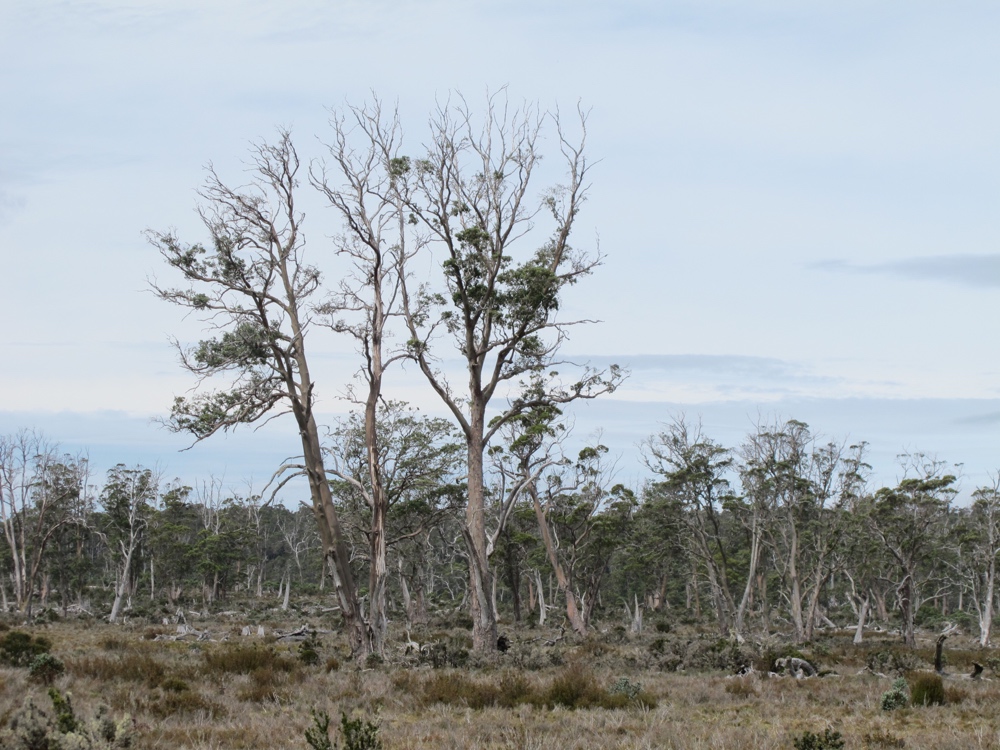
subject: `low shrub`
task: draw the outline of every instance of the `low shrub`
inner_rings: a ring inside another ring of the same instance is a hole
[[[76,717],[69,695],[63,695],[53,688],[48,691],[55,713],[54,718],[39,709],[29,700],[10,720],[5,730],[0,731],[0,745],[7,750],[57,750],[61,748],[85,748],[89,750],[115,750],[135,747],[134,727],[131,718],[127,716],[117,721],[108,716],[105,709],[100,709],[92,720],[84,721]]]
[[[923,663],[919,657],[909,650],[897,648],[891,648],[872,652],[868,657],[866,664],[871,671],[878,673],[896,672],[901,674],[922,667]]]
[[[900,677],[893,682],[889,690],[882,694],[880,703],[882,711],[891,711],[904,708],[908,705],[909,701],[908,687],[905,679]]]
[[[129,650],[112,657],[100,655],[69,660],[67,666],[70,673],[79,676],[84,676],[106,682],[130,681],[143,683],[152,688],[157,686],[165,676],[165,668],[161,663],[147,654]]]
[[[757,695],[757,688],[754,679],[748,676],[743,676],[728,680],[725,689],[726,693],[739,698],[748,698]]]
[[[901,748],[905,747],[905,740],[885,730],[878,728],[869,733],[863,734],[862,741],[866,748]]]
[[[910,699],[912,704],[918,706],[941,705],[945,703],[945,692],[942,677],[935,673],[922,672],[914,675],[910,682]]]
[[[50,653],[43,653],[36,656],[31,662],[28,668],[31,678],[46,685],[51,685],[57,677],[61,676],[66,670],[65,664],[59,659]]]
[[[341,733],[344,740],[344,750],[382,750],[383,745],[379,735],[380,728],[378,723],[359,718],[350,720],[345,713],[341,713]]]
[[[222,673],[248,674],[260,669],[269,669],[289,672],[295,668],[295,661],[285,656],[277,654],[273,649],[252,645],[237,645],[205,653],[204,657],[206,666],[210,671]]]
[[[26,667],[30,665],[34,658],[51,650],[51,643],[47,638],[40,636],[34,637],[22,631],[13,630],[7,632],[0,640],[0,661],[8,666],[21,667]]]
[[[314,666],[320,664],[319,643],[317,638],[314,634],[300,643],[298,650],[298,658],[301,663],[308,666]]]
[[[557,705],[572,709],[593,707],[607,702],[608,695],[598,684],[593,674],[587,669],[578,663],[573,663],[554,677],[543,696],[543,702],[550,707]],[[617,696],[621,705],[627,704],[627,698],[623,696]]]
[[[793,739],[793,747],[797,750],[841,750],[845,747],[845,743],[840,732],[828,728],[821,734],[807,731],[799,737]]]

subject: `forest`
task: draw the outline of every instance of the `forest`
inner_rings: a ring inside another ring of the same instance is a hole
[[[951,623],[977,633],[982,647],[989,644],[995,608],[996,560],[1000,547],[1000,493],[995,485],[976,489],[969,507],[954,505],[956,478],[924,455],[905,456],[904,476],[895,487],[869,487],[863,445],[817,444],[803,422],[763,425],[735,449],[721,446],[680,418],[641,446],[650,477],[641,488],[616,484],[606,448],[596,444],[574,458],[530,462],[532,483],[524,483],[527,447],[497,445],[487,464],[488,559],[495,572],[489,601],[503,619],[514,623],[562,621],[582,637],[598,622],[621,621],[640,633],[644,617],[663,614],[695,620],[738,640],[778,630],[797,643],[811,641],[817,629],[853,627],[859,644],[867,627],[897,630],[905,644],[915,645],[915,629]],[[211,481],[194,488],[158,476],[149,468],[117,465],[98,483],[84,461],[64,455],[37,433],[25,431],[0,439],[3,546],[2,607],[30,618],[48,610],[109,619],[157,619],[187,608],[207,613],[227,609],[231,600],[277,601],[287,611],[292,595],[322,595],[330,578],[313,509],[305,503],[294,509],[257,495],[233,496]],[[387,617],[409,629],[438,612],[467,612],[470,586],[461,529],[463,505],[462,446],[447,421],[422,416],[400,404],[390,404],[379,416],[388,512],[386,518]],[[346,419],[331,436],[338,467],[330,484],[357,578],[370,581],[370,517],[362,419]],[[363,582],[358,593],[363,601],[371,594]]]

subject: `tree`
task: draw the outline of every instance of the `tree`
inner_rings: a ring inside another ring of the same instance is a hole
[[[151,561],[151,570],[155,571],[153,587],[157,578],[163,582],[168,602],[173,606],[181,596],[194,570],[195,560],[192,550],[201,528],[201,522],[196,508],[189,500],[192,487],[176,484],[167,489],[159,499],[160,507],[152,516],[148,532]]]
[[[387,628],[386,603],[388,548],[405,538],[416,536],[432,524],[440,510],[436,501],[449,496],[457,466],[458,450],[453,429],[447,420],[422,416],[402,402],[390,401],[381,405],[373,430],[367,411],[362,415],[353,413],[332,431],[332,443],[329,449],[332,484],[335,493],[346,507],[347,513],[357,517],[361,507],[366,508],[372,521],[365,530],[369,570],[370,628],[373,652],[383,655]],[[399,508],[398,518],[390,518],[390,510]],[[373,434],[378,436],[373,452],[370,439]]]
[[[566,385],[554,375],[558,352],[570,324],[557,316],[563,290],[594,270],[601,258],[572,248],[569,238],[587,192],[589,165],[584,154],[586,115],[580,111],[580,142],[571,141],[557,112],[552,118],[567,172],[566,184],[549,189],[538,204],[531,203],[532,179],[540,155],[539,137],[546,117],[530,107],[513,111],[503,94],[491,96],[480,126],[464,101],[442,104],[432,116],[430,141],[425,154],[417,159],[387,153],[384,167],[397,176],[391,187],[421,243],[442,260],[440,285],[415,288],[406,274],[401,274],[403,311],[409,334],[409,353],[454,418],[466,441],[468,492],[463,533],[467,549],[474,649],[484,651],[496,649],[497,625],[492,599],[493,580],[487,536],[484,451],[502,426],[534,406],[546,403],[565,403],[614,390],[624,375],[616,366],[604,373],[587,369]],[[457,390],[439,366],[439,337],[450,339],[464,360],[468,387]],[[538,246],[523,251],[536,220],[551,218],[551,235]],[[506,395],[509,401],[488,421],[487,407]]]
[[[976,606],[980,629],[980,646],[986,648],[990,643],[995,604],[998,566],[997,560],[1000,555],[1000,476],[996,476],[992,485],[980,487],[973,494],[973,503],[963,525],[961,541],[973,598]]]
[[[365,479],[362,486],[370,512],[369,539],[369,633],[373,652],[383,655],[386,632],[387,539],[386,528],[390,500],[382,471],[382,439],[378,427],[378,406],[387,367],[407,355],[404,349],[387,352],[383,344],[390,319],[399,315],[398,302],[402,275],[413,252],[407,248],[401,207],[394,186],[400,175],[391,167],[401,133],[397,116],[384,120],[379,102],[368,108],[351,108],[350,121],[364,133],[365,145],[359,153],[350,146],[348,123],[344,115],[334,115],[332,122],[336,142],[328,148],[340,184],[335,187],[325,166],[317,166],[311,173],[312,184],[320,190],[344,221],[345,233],[337,239],[338,253],[351,261],[354,270],[340,281],[338,290],[322,308],[329,317],[329,327],[354,338],[363,362],[358,374],[365,386],[360,395],[349,389],[349,397],[364,408]]]
[[[691,555],[708,580],[720,635],[728,636],[732,629],[736,606],[729,582],[730,555],[723,511],[724,504],[732,495],[727,475],[733,464],[730,452],[704,435],[700,425],[690,425],[682,418],[677,418],[657,435],[650,438],[642,445],[647,467],[660,477],[655,487],[680,504],[681,510],[680,518],[686,532],[685,537]]]
[[[59,460],[54,446],[39,433],[31,430],[22,430],[14,435],[0,437],[0,521],[10,563],[15,602],[18,611],[30,617],[32,603],[48,545],[64,525],[81,521],[74,513],[87,493],[88,468],[86,459],[66,456]]]
[[[140,567],[137,563],[141,547],[145,545],[150,513],[158,495],[159,480],[150,469],[141,467],[129,468],[122,463],[109,470],[100,500],[105,514],[107,543],[111,557],[115,564],[116,581],[114,598],[109,620],[113,624],[117,622],[123,599],[134,591],[135,577]]]
[[[915,613],[918,608],[921,582],[919,575],[927,555],[940,543],[951,501],[956,493],[954,475],[944,473],[944,463],[919,454],[905,456],[904,471],[912,476],[904,476],[894,488],[881,488],[876,492],[874,506],[869,517],[874,532],[894,561],[898,574],[897,597],[902,617],[904,642],[911,647],[915,646]]]
[[[231,376],[230,382],[220,390],[175,399],[168,425],[173,429],[191,433],[197,442],[240,425],[259,422],[281,406],[292,413],[298,427],[303,459],[282,468],[305,474],[326,557],[331,563],[336,591],[352,651],[359,658],[370,651],[367,629],[338,515],[331,495],[314,408],[316,395],[306,348],[306,334],[314,318],[309,307],[311,297],[320,287],[320,272],[305,261],[304,218],[297,205],[299,159],[288,132],[282,132],[276,144],[258,144],[252,149],[251,182],[243,188],[229,188],[210,167],[205,187],[199,192],[205,203],[199,212],[211,238],[211,246],[184,244],[170,233],[149,232],[148,237],[170,267],[181,274],[187,286],[176,288],[151,283],[159,297],[206,317],[220,334],[186,350],[178,345],[182,365],[204,381],[216,376]]]

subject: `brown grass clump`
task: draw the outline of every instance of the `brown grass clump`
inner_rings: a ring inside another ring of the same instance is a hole
[[[911,703],[915,706],[942,705],[946,702],[945,691],[942,678],[938,673],[921,672],[913,675],[909,681]]]
[[[67,660],[67,668],[71,674],[105,682],[128,681],[142,683],[155,688],[164,678],[166,670],[161,662],[147,654],[131,649],[122,651],[115,656],[100,655],[76,658]]]
[[[289,672],[297,667],[296,661],[289,657],[278,654],[274,649],[253,645],[235,645],[207,652],[204,657],[205,667],[211,672],[226,674],[249,674],[262,669]]]
[[[748,698],[756,696],[758,694],[755,680],[749,676],[741,676],[733,679],[726,683],[725,691],[729,694],[739,698]]]

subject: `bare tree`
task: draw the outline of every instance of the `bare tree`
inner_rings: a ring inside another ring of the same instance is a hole
[[[504,92],[491,97],[479,124],[463,99],[440,106],[431,118],[431,136],[422,159],[398,158],[391,163],[397,175],[396,191],[417,234],[442,261],[442,284],[418,288],[403,274],[402,302],[409,334],[409,353],[464,433],[467,449],[468,495],[463,533],[467,548],[474,649],[482,651],[496,649],[497,625],[492,599],[493,579],[487,538],[484,452],[497,431],[513,418],[540,403],[564,403],[614,390],[624,374],[616,367],[601,373],[586,369],[567,385],[554,378],[519,380],[553,368],[568,326],[576,322],[558,319],[561,291],[593,271],[601,259],[573,248],[568,241],[586,194],[589,165],[584,154],[586,115],[580,111],[581,139],[572,142],[557,112],[552,118],[567,172],[565,184],[548,190],[539,203],[532,203],[532,179],[539,157],[539,137],[546,117],[529,106],[519,110],[510,107]],[[466,364],[467,388],[455,389],[439,365],[439,336],[450,338]],[[549,237],[527,253],[523,251],[536,221],[546,218],[552,220]],[[487,407],[506,395],[509,401],[488,421]]]
[[[358,374],[365,387],[359,394],[349,389],[350,400],[364,405],[364,439],[367,459],[365,497],[370,510],[369,549],[369,631],[374,652],[382,655],[387,629],[386,603],[387,569],[386,523],[390,504],[379,460],[381,451],[377,412],[385,373],[391,363],[406,356],[405,347],[387,353],[384,344],[389,321],[399,314],[400,275],[415,251],[407,248],[400,194],[393,188],[400,175],[393,165],[398,157],[400,127],[396,113],[386,119],[377,100],[368,108],[351,108],[348,115],[334,114],[331,122],[336,140],[328,149],[333,165],[332,174],[324,163],[315,165],[310,179],[340,215],[345,225],[345,233],[336,238],[338,253],[351,261],[353,271],[341,280],[337,291],[321,309],[328,315],[328,325],[337,332],[350,335],[356,342],[363,361]],[[360,130],[361,150],[352,148],[351,128]]]
[[[149,232],[149,238],[170,266],[180,272],[187,286],[176,288],[150,283],[160,298],[203,315],[220,334],[189,349],[178,346],[183,366],[203,380],[222,374],[232,378],[223,390],[176,398],[168,424],[175,430],[190,432],[198,442],[218,432],[267,419],[277,407],[291,412],[298,427],[302,447],[301,463],[293,462],[283,468],[306,475],[326,558],[330,560],[335,586],[353,654],[360,657],[370,651],[370,641],[338,515],[331,495],[314,409],[316,393],[306,351],[306,335],[312,321],[309,299],[320,288],[320,273],[304,259],[303,215],[296,205],[299,159],[288,132],[282,132],[276,144],[259,144],[253,147],[250,184],[238,189],[225,185],[212,168],[201,194],[204,204],[199,212],[211,238],[211,247],[183,244],[170,233]]]

